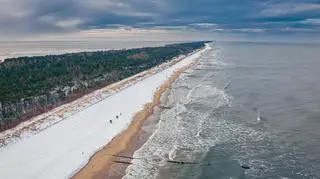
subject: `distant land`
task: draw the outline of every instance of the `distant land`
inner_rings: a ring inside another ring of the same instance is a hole
[[[28,57],[36,56],[55,55],[59,55],[69,53],[87,52],[104,51],[111,50],[130,49],[135,48],[154,47],[158,47],[170,44],[187,43],[182,41],[133,41],[125,40],[121,41],[117,40],[106,40],[103,39],[99,40],[94,40],[80,41],[82,40],[72,41],[69,40],[65,41],[0,41],[0,62],[6,59],[11,58],[15,58],[23,56],[30,56]]]
[[[119,81],[166,62],[177,56],[189,54],[195,50],[204,47],[206,42],[194,42],[190,43],[185,43],[168,45],[160,47],[151,47],[122,50],[115,50],[88,52],[70,53],[59,55],[54,55],[27,57],[22,57],[6,59],[0,66],[0,132],[11,128],[26,120],[55,108],[61,105],[72,101],[82,96],[100,88]]]

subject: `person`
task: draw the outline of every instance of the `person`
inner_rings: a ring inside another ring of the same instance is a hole
[[[108,121],[112,124],[112,120]]]

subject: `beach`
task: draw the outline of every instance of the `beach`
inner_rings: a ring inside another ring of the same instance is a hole
[[[97,101],[85,101],[90,104],[80,111],[76,111],[70,115],[49,124],[44,122],[39,125],[41,130],[34,129],[35,133],[27,133],[28,129],[15,140],[9,140],[4,146],[0,148],[0,172],[1,178],[16,178],[16,171],[27,178],[67,178],[77,174],[73,177],[79,177],[93,161],[93,170],[87,173],[85,178],[91,177],[95,176],[95,172],[106,169],[111,164],[111,160],[104,159],[109,157],[102,157],[98,154],[115,154],[127,149],[127,144],[137,133],[142,123],[150,114],[153,108],[157,104],[162,93],[179,75],[181,72],[199,58],[206,49],[203,49],[184,58],[178,59],[172,64],[167,64],[166,68],[159,69],[154,72],[147,75],[134,83],[127,81],[128,85],[124,87],[118,87],[116,92],[108,94],[107,98],[95,99]],[[117,135],[123,131],[122,135]],[[103,147],[108,143],[108,147]],[[83,166],[88,166],[81,170]],[[109,121],[113,120],[112,125]],[[95,153],[94,157],[90,157]]]
[[[153,114],[154,109],[159,106],[161,97],[164,92],[178,79],[182,72],[189,68],[197,63],[197,59],[191,63],[177,70],[155,93],[153,97],[153,101],[150,103],[145,105],[144,109],[135,115],[133,121],[127,129],[117,136],[101,150],[93,155],[89,161],[87,165],[83,168],[75,175],[71,178],[78,179],[84,179],[91,178],[98,179],[107,178],[111,175],[110,170],[111,166],[113,165],[116,158],[111,155],[117,155],[122,152],[123,153],[130,153],[134,152],[134,147],[140,144],[135,144],[132,140],[140,131],[144,121]],[[113,169],[116,173],[120,172],[116,170],[121,170],[121,168],[117,169]]]

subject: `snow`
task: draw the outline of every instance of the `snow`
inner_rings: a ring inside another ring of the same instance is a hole
[[[4,146],[9,145],[22,139],[31,136],[40,132],[64,120],[80,111],[81,111],[101,101],[115,93],[116,93],[150,76],[166,69],[170,66],[182,60],[186,56],[182,55],[166,63],[157,66],[151,69],[137,74],[133,76],[115,83],[86,95],[70,103],[65,104],[45,113],[44,113],[22,123],[12,129],[4,131],[0,133],[0,148]]]
[[[127,128],[132,121],[134,115],[143,108],[146,103],[152,102],[154,92],[176,71],[182,67],[187,65],[199,57],[205,51],[210,47],[206,45],[206,48],[196,53],[189,56],[170,67],[160,72],[151,75],[119,91],[88,107],[69,116],[63,120],[59,120],[53,125],[42,124],[46,127],[39,132],[28,136],[0,148],[0,178],[21,179],[19,178],[42,179],[51,179],[69,178],[87,163],[90,157],[109,142],[118,134]],[[110,119],[114,122],[112,124],[108,123]],[[115,119],[118,114],[119,118]]]

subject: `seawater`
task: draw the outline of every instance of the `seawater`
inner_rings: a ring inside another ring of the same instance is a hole
[[[158,178],[162,179],[185,178],[203,179],[210,178],[222,179],[269,178],[289,179],[320,178],[320,114],[320,58],[320,46],[314,45],[254,43],[219,43],[210,45],[214,48],[202,56],[201,61],[197,66],[184,72],[180,78],[167,91],[167,100],[160,105],[165,107],[160,113],[159,122],[149,139],[141,148],[134,153],[134,157],[143,159],[132,160],[133,164],[128,167],[124,178]],[[186,161],[200,163],[191,165],[183,165],[168,163],[167,160]],[[242,169],[243,165],[250,166],[248,170]]]

